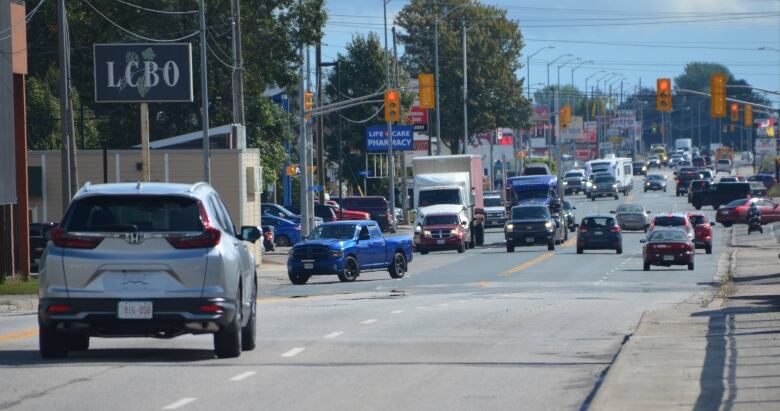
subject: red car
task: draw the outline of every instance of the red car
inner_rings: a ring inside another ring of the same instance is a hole
[[[457,250],[459,254],[465,252],[467,246],[466,243],[467,236],[457,214],[431,214],[426,216],[423,222],[423,226],[419,237],[419,241],[416,245],[417,250],[424,255],[431,251],[452,250]]]
[[[694,228],[694,243],[697,248],[705,248],[706,254],[712,254],[713,234],[712,226],[716,223],[709,222],[707,216],[702,212],[688,212],[688,218],[691,224]]]
[[[337,219],[333,221],[344,220],[370,220],[371,218],[370,214],[366,212],[360,211],[342,209],[337,202],[333,201],[327,201],[326,205],[331,207],[335,213],[337,218]]]
[[[654,217],[648,229],[648,239],[652,231],[656,229],[656,228],[671,227],[677,228],[683,230],[687,235],[689,240],[693,241],[695,237],[694,228],[686,214],[682,213],[668,213],[666,214],[659,214]]]
[[[646,240],[640,240],[644,243],[643,252],[644,271],[649,271],[652,265],[668,267],[674,265],[687,265],[688,270],[694,270],[695,245],[688,237],[684,231],[678,228],[659,228],[650,233]]]
[[[735,200],[720,208],[716,214],[716,221],[722,224],[726,227],[730,227],[733,224],[747,224],[747,214],[751,203],[755,203],[761,213],[761,223],[764,224],[780,221],[780,208],[776,202],[766,198],[748,198]]]

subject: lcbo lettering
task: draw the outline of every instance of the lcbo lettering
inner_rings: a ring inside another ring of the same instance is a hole
[[[163,82],[170,87],[176,86],[180,78],[180,70],[175,61],[167,61],[162,68],[154,61],[144,61],[142,66],[136,61],[131,61],[127,63],[124,69],[124,77],[120,79],[115,79],[115,62],[111,61],[107,61],[107,87],[114,88],[120,88],[126,85],[136,89],[143,80],[143,86],[149,88],[157,86],[160,83],[161,73]],[[143,76],[136,76],[142,70]]]

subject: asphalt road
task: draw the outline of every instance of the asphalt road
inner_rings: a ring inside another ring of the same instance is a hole
[[[695,270],[656,267],[650,272],[642,271],[640,232],[624,232],[624,253],[592,251],[577,256],[572,240],[550,253],[545,247],[520,248],[513,254],[506,253],[500,228],[489,231],[485,246],[461,255],[453,252],[416,255],[406,278],[393,281],[386,272],[364,273],[356,283],[340,284],[335,277],[318,277],[305,286],[283,285],[265,289],[261,298],[257,349],[232,360],[213,359],[211,336],[189,336],[166,340],[142,339],[93,339],[90,351],[72,353],[66,360],[42,361],[37,352],[37,324],[34,314],[0,316],[0,409],[112,410],[309,409],[582,409],[626,337],[632,333],[643,311],[678,303],[712,284],[724,228],[715,227],[715,252],[709,256],[698,250]],[[588,201],[582,196],[571,196],[579,218],[594,211],[608,212],[624,201],[643,204],[654,212],[693,210],[682,197],[675,197],[672,188],[666,193],[643,193],[637,189],[628,197]]]

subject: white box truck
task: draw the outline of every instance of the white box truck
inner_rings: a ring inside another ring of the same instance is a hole
[[[440,156],[418,157],[413,159],[414,189],[414,203],[415,219],[414,224],[415,236],[420,235],[425,216],[429,214],[450,213],[458,214],[468,230],[469,246],[483,245],[485,232],[484,222],[485,218],[483,198],[483,172],[481,155],[452,155],[450,156]]]
[[[675,150],[684,150],[689,152],[691,151],[693,147],[691,138],[681,138],[675,140]]]

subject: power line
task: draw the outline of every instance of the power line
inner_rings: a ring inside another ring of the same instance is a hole
[[[46,0],[41,0],[26,16],[23,22],[21,21],[16,23],[10,27],[6,29],[0,31],[0,35],[10,32],[18,26],[24,23],[26,24],[30,22],[39,9],[43,4]],[[11,37],[11,34],[3,37],[0,37],[0,41],[5,40]]]
[[[223,61],[217,54],[211,46],[209,42],[207,40],[206,44],[208,49],[217,60],[222,64],[228,68],[232,69],[233,70],[237,70],[238,68],[231,65]]]
[[[148,37],[141,35],[123,27],[109,18],[99,10],[87,0],[83,0],[89,7],[104,19],[117,28],[134,37],[153,42],[165,43],[181,41],[197,35],[199,34],[199,30],[182,37],[171,39],[159,39]]]
[[[120,3],[130,7],[149,12],[157,13],[162,14],[176,15],[193,14],[199,13],[199,10],[181,11],[172,11],[153,9],[134,4],[128,2],[123,0],[114,0]]]

